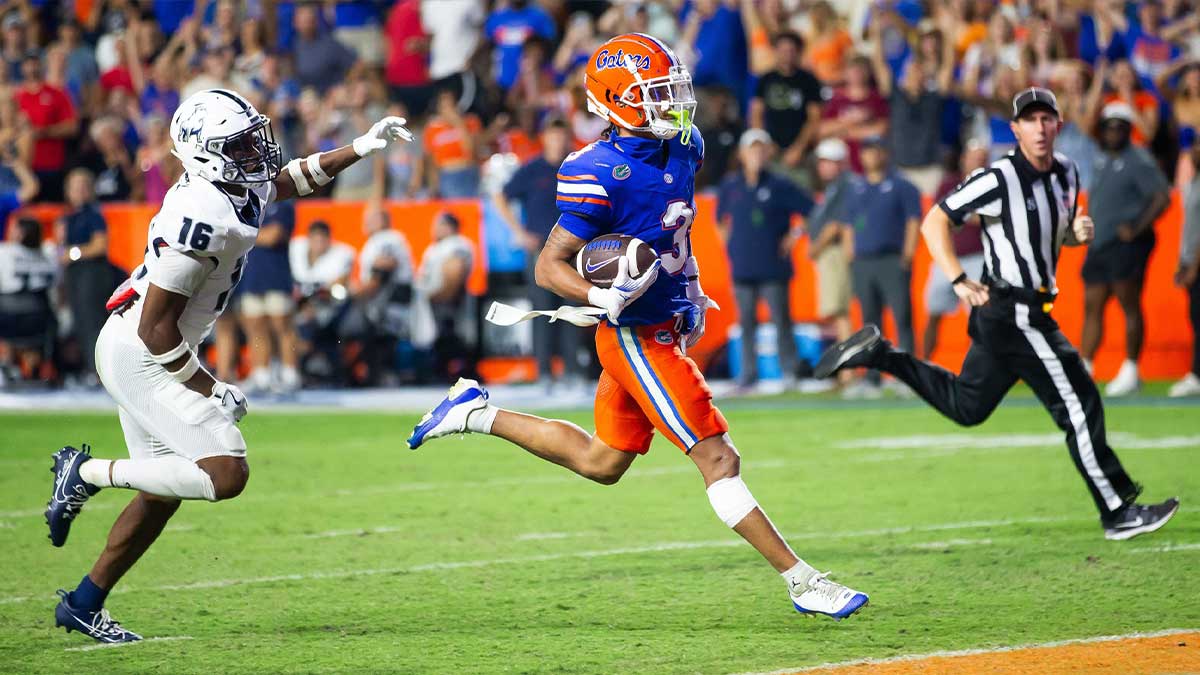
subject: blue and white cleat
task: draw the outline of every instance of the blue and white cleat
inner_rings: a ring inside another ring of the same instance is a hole
[[[793,582],[789,590],[795,609],[803,614],[825,614],[839,621],[855,613],[868,603],[869,599],[867,595],[826,579],[828,573],[815,575],[806,587]]]
[[[416,426],[407,441],[409,448],[414,450],[420,447],[425,441],[449,435],[470,433],[467,427],[469,415],[473,412],[485,409],[488,404],[488,393],[476,380],[460,378],[449,390],[445,398],[434,408],[425,414]]]
[[[91,459],[90,448],[86,443],[81,451],[69,446],[63,448],[53,454],[54,464],[51,471],[55,476],[52,494],[45,511],[45,519],[49,528],[49,538],[55,547],[63,546],[67,538],[73,521],[89,498],[99,492],[100,488],[86,482],[80,477],[79,469],[82,464]]]
[[[65,627],[67,632],[78,631],[102,643],[122,643],[140,641],[143,637],[121,627],[119,623],[112,619],[107,610],[102,608],[93,612],[72,607],[69,602],[69,594],[63,589],[56,591],[62,599],[55,609],[56,626]]]

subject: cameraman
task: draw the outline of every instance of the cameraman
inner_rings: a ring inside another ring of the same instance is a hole
[[[395,355],[397,343],[410,341],[413,267],[410,245],[404,235],[391,227],[390,215],[380,204],[372,203],[367,208],[364,219],[364,230],[368,238],[359,255],[359,274],[353,302],[338,332],[344,339],[359,340],[364,343],[363,360],[366,369],[363,383],[395,382]]]
[[[309,227],[307,236],[296,237],[289,243],[289,261],[299,300],[297,327],[300,338],[307,345],[302,369],[315,378],[329,382],[340,372],[337,328],[348,307],[348,284],[355,255],[353,248],[346,244],[332,240],[330,226],[323,221],[315,221]]]
[[[19,378],[22,373],[12,371],[13,359],[24,374],[36,376],[44,359],[50,352],[54,339],[56,324],[50,294],[60,270],[51,248],[44,245],[40,222],[31,218],[19,218],[15,224],[13,241],[0,242],[0,345],[7,348],[0,348],[0,387]]]

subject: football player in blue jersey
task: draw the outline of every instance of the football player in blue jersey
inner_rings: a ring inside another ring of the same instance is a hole
[[[595,435],[563,420],[550,420],[491,406],[487,392],[474,380],[459,379],[442,402],[422,418],[408,442],[414,450],[427,440],[460,433],[484,433],[504,438],[533,454],[602,484],[615,484],[639,455],[647,451],[656,428],[689,456],[702,474],[712,508],[720,519],[755,547],[785,579],[794,607],[802,613],[845,618],[867,604],[868,596],[832,581],[798,557],[779,534],[740,477],[740,457],[727,432],[728,426],[698,368],[684,353],[703,334],[705,311],[714,304],[702,293],[689,236],[695,214],[694,177],[703,160],[704,142],[692,123],[696,105],[688,70],[662,42],[646,34],[625,34],[609,40],[596,51],[586,69],[588,108],[612,124],[606,137],[567,157],[558,174],[557,201],[561,215],[536,263],[536,283],[566,299],[604,309],[608,320],[597,327],[596,344],[603,370],[595,398]],[[629,235],[648,243],[659,257],[643,274],[631,276],[627,257],[614,258],[618,267],[612,287],[599,289],[581,276],[572,261],[589,240],[605,234]]]

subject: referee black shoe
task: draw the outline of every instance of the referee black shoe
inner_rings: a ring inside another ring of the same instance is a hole
[[[863,367],[872,367],[887,348],[888,342],[882,338],[879,328],[872,324],[868,324],[846,340],[834,345],[825,351],[820,358],[814,371],[814,376],[819,379],[827,378],[844,368]]]
[[[1102,524],[1105,530],[1105,538],[1109,540],[1125,540],[1143,533],[1156,531],[1166,524],[1179,509],[1179,500],[1173,497],[1161,503],[1149,505],[1129,504],[1116,512],[1108,518],[1102,518]]]

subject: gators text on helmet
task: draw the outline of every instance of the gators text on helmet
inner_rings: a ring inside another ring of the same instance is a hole
[[[670,139],[683,132],[682,142],[687,145],[697,104],[688,70],[665,44],[653,37],[637,32],[614,37],[599,47],[587,64],[585,81],[589,111],[620,127],[633,131],[647,131],[662,139]]]

